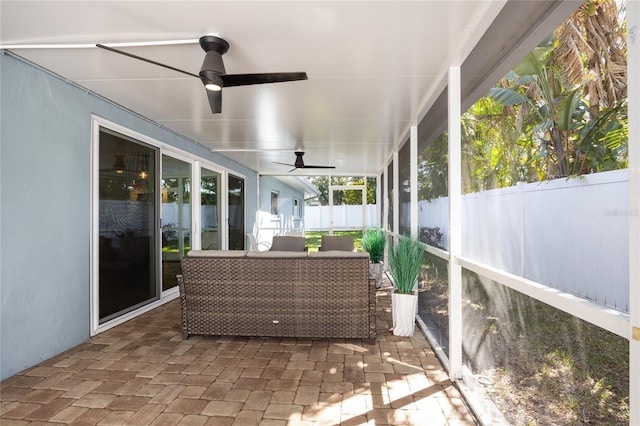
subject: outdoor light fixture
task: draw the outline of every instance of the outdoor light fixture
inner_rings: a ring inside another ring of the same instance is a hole
[[[125,164],[124,159],[124,155],[120,154],[116,154],[116,160],[114,164],[114,168],[117,174],[123,174],[126,167]]]
[[[206,89],[212,91],[221,91],[222,87],[216,84],[212,83],[208,83],[204,85]]]
[[[206,89],[210,91],[221,91],[223,86],[223,81],[219,76],[212,73],[207,73],[206,77],[203,76],[202,79]]]
[[[142,179],[146,179],[148,176],[148,172],[147,168],[146,163],[144,160],[140,160],[138,170],[138,176]]]

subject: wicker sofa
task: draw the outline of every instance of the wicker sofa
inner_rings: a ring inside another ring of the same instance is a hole
[[[193,251],[182,259],[182,275],[178,277],[182,311],[182,329],[185,339],[190,335],[220,335],[319,338],[345,338],[374,339],[376,335],[375,306],[375,281],[369,278],[369,253],[329,251],[325,252],[213,251]]]

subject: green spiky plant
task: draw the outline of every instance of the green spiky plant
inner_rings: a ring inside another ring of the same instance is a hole
[[[376,228],[367,230],[362,238],[361,242],[364,250],[369,253],[370,257],[370,261],[373,263],[380,263],[384,256],[384,252],[386,244],[386,237],[385,233],[382,229]]]
[[[415,284],[420,276],[424,253],[424,249],[417,239],[406,236],[403,236],[398,239],[397,245],[390,242],[388,251],[389,261],[389,272],[395,284],[396,292],[404,294],[412,294]]]

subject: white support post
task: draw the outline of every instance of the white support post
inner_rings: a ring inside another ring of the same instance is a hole
[[[418,129],[416,125],[410,127],[410,190],[410,222],[411,236],[417,239],[418,235]]]
[[[228,198],[228,178],[229,174],[227,170],[220,172],[220,198],[219,202],[220,210],[220,225],[219,227],[220,243],[219,247],[224,250],[228,250],[229,230]]]
[[[367,212],[367,178],[365,175],[364,180],[364,187],[361,191],[362,213],[362,230],[363,234],[368,229]]]
[[[629,140],[628,146],[629,176],[629,287],[630,296],[629,311],[630,316],[629,379],[630,392],[629,399],[629,425],[640,425],[640,104],[638,96],[640,92],[640,1],[627,1],[627,77]]]
[[[399,233],[399,224],[400,208],[399,195],[401,190],[399,182],[399,155],[397,149],[393,154],[393,202],[393,222],[392,233],[397,234]]]
[[[331,236],[333,235],[334,213],[334,209],[333,204],[334,200],[332,183],[332,177],[330,174],[328,178],[329,180],[328,190],[329,200],[329,235]]]
[[[374,222],[378,228],[384,229],[384,224],[381,213],[381,202],[383,194],[382,187],[381,188],[382,182],[381,178],[382,174],[378,174],[376,177],[376,184],[375,201],[376,209],[375,214],[376,214]]]
[[[449,268],[449,375],[451,380],[457,380],[462,378],[462,269],[459,263],[462,245],[462,221],[461,206],[462,202],[461,165],[461,99],[460,66],[450,66],[448,77],[448,176],[449,198],[449,251],[450,257]]]
[[[389,196],[388,182],[389,178],[388,173],[388,166],[387,164],[384,174],[384,178],[382,183],[383,189],[383,198],[385,203],[384,208],[382,211],[382,227],[383,229],[391,231],[389,228],[388,223],[389,218],[388,217],[392,201]]]
[[[201,212],[201,163],[197,159],[193,164],[193,170],[192,175],[194,184],[192,186],[191,202],[192,208],[192,235],[191,239],[192,249],[201,249],[201,219],[202,221]]]

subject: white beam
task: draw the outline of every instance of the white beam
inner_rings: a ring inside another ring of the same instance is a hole
[[[460,66],[451,66],[449,70],[448,87],[448,173],[449,205],[449,250],[450,256],[449,271],[449,373],[451,380],[462,379],[462,269],[458,260],[461,255],[462,243],[462,200],[461,147],[461,78]]]
[[[461,257],[458,262],[463,267],[482,276],[542,302],[613,333],[625,338],[629,338],[629,315],[586,299],[539,283],[474,260]]]
[[[640,1],[627,1],[627,26],[628,30],[627,39],[627,78],[629,138],[628,146],[629,176],[629,284],[630,299],[629,308],[631,332],[630,340],[629,361],[630,368],[629,373],[630,393],[629,398],[630,416],[629,425],[640,425],[640,104],[638,95],[640,91]]]

